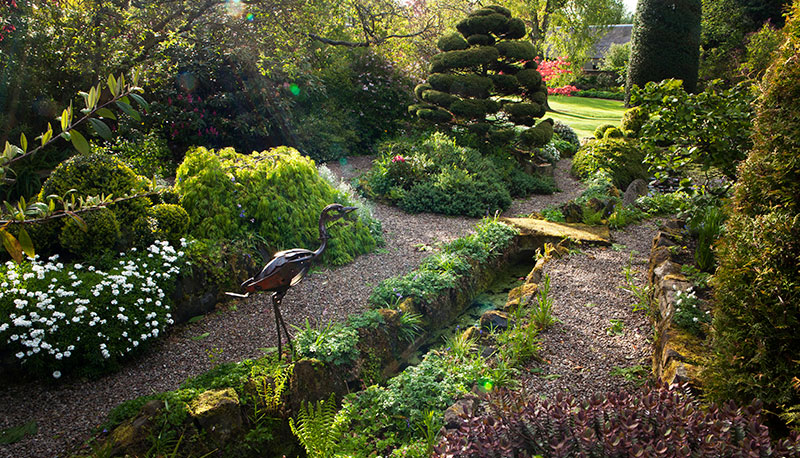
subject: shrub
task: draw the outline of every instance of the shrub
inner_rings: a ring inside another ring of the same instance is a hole
[[[95,153],[115,156],[131,167],[136,174],[148,177],[158,176],[169,177],[174,175],[176,166],[172,160],[172,154],[167,145],[167,141],[156,132],[142,133],[138,131],[131,131],[128,135],[116,137],[111,141],[102,146],[92,149]]]
[[[383,154],[375,163],[362,182],[362,187],[369,196],[383,198],[395,203],[408,212],[433,212],[445,214],[478,217],[508,208],[511,203],[511,195],[526,195],[530,192],[553,193],[552,181],[542,178],[524,174],[514,160],[509,158],[483,156],[477,150],[459,145],[452,139],[440,132],[415,139],[405,139],[384,143],[381,147]]]
[[[643,107],[634,107],[625,111],[622,118],[620,128],[625,131],[631,131],[636,135],[638,135],[642,127],[649,119],[649,114]]]
[[[417,98],[432,106],[411,105],[408,110],[421,119],[438,125],[453,124],[466,127],[484,143],[505,146],[515,143],[517,135],[513,125],[532,126],[545,114],[546,86],[541,75],[536,69],[536,49],[530,42],[519,39],[525,36],[525,24],[512,16],[507,9],[480,8],[472,12],[455,26],[462,37],[455,34],[443,36],[438,43],[441,52],[430,59],[430,73],[427,83],[434,89],[451,97],[426,92],[423,85],[415,91]],[[543,126],[522,131],[534,131],[522,139],[521,145],[528,151],[546,145],[552,136],[552,131]],[[509,100],[502,101],[502,109],[494,100],[500,95],[514,96],[514,103]],[[496,135],[497,129],[503,129],[508,135]],[[505,113],[495,115],[499,110]]]
[[[657,83],[650,82],[642,89],[635,88],[631,93],[631,101],[647,111],[651,118],[642,127],[639,136],[648,153],[647,162],[658,179],[674,173],[685,174],[689,168],[698,166],[704,171],[719,171],[732,181],[736,175],[736,167],[752,144],[750,139],[753,120],[752,102],[754,95],[751,85],[743,83],[728,89],[721,89],[719,80],[709,83],[702,93],[688,94],[677,80],[667,80]]]
[[[610,129],[615,128],[615,126],[611,124],[602,124],[596,128],[593,134],[594,134],[595,139],[603,139],[604,137],[605,132]]]
[[[180,205],[172,204],[159,204],[149,208],[147,212],[148,216],[154,220],[156,229],[152,232],[156,240],[165,240],[173,245],[177,245],[180,239],[186,235],[189,227],[189,215]]]
[[[170,312],[170,295],[184,258],[184,251],[177,251],[166,242],[158,242],[141,253],[132,248],[130,254],[102,267],[79,264],[61,264],[56,254],[45,262],[37,260],[20,264],[6,263],[0,270],[0,285],[4,291],[0,298],[0,351],[15,355],[22,368],[33,374],[60,377],[61,373],[77,370],[87,373],[109,370],[132,354],[141,350],[163,333],[172,322]]]
[[[604,132],[603,137],[605,139],[620,139],[624,138],[624,136],[623,132],[619,129],[615,127],[613,127],[608,129]]]
[[[465,416],[459,429],[450,430],[435,449],[437,457],[457,456],[467,458],[476,457],[519,457],[535,455],[559,457],[584,456],[704,456],[731,457],[746,454],[768,457],[800,457],[796,434],[787,440],[773,441],[762,419],[761,406],[757,402],[742,409],[731,403],[705,408],[689,394],[686,387],[668,388],[660,386],[638,393],[614,393],[597,396],[581,401],[571,395],[559,393],[554,399],[522,403],[515,393],[503,392],[492,395],[488,413],[478,416]]]
[[[800,148],[800,125],[796,122],[800,108],[800,61],[795,57],[800,35],[800,5],[795,2],[785,28],[786,40],[763,80],[763,90],[758,105],[752,151],[739,169],[739,180],[734,186],[734,196],[726,229],[718,250],[719,266],[715,275],[714,354],[710,371],[710,394],[717,399],[762,399],[772,411],[780,413],[800,404],[800,393],[797,389],[797,376],[800,371],[800,308],[800,272],[797,267],[800,254],[800,167],[797,152]]]
[[[636,142],[628,140],[611,138],[592,141],[583,146],[574,156],[572,166],[572,173],[581,179],[587,179],[600,171],[604,171],[608,173],[614,185],[621,189],[626,189],[631,182],[638,178],[647,179],[646,169],[643,164],[644,155]]]
[[[230,240],[238,238],[259,239],[271,251],[294,247],[312,247],[318,243],[318,222],[320,211],[327,205],[334,202],[349,204],[347,196],[332,187],[320,177],[312,161],[291,148],[282,147],[249,155],[242,155],[229,148],[214,152],[201,147],[187,152],[185,160],[178,169],[176,188],[181,195],[181,203],[190,217],[190,233],[196,237],[214,240]],[[324,261],[335,265],[347,263],[356,255],[374,250],[379,240],[379,235],[371,232],[372,223],[360,215],[356,221],[331,225],[329,229],[332,238],[323,256]]]
[[[665,2],[658,0],[643,0],[637,4],[631,40],[631,51],[627,77],[626,90],[627,96],[634,85],[642,87],[648,82],[673,78],[682,80],[686,92],[695,92],[697,84],[699,66],[702,0],[683,0],[672,2]]]
[[[81,215],[87,230],[83,230],[77,222],[71,218],[67,218],[59,236],[59,244],[73,254],[79,256],[92,256],[101,255],[105,252],[114,250],[120,238],[120,225],[112,211],[107,208],[100,208]]]
[[[312,328],[306,319],[306,328],[294,328],[299,331],[295,337],[296,350],[299,357],[313,358],[328,364],[337,365],[346,365],[355,361],[359,353],[357,348],[358,340],[358,334],[355,328],[331,323],[321,328],[317,329]]]
[[[561,139],[570,143],[575,147],[575,152],[580,146],[580,140],[576,132],[568,125],[564,123],[559,120],[555,120],[553,125],[554,133],[558,135]]]
[[[76,155],[59,164],[44,184],[38,198],[45,203],[48,195],[65,196],[71,189],[75,189],[75,196],[98,196],[102,195],[120,197],[138,192],[143,187],[146,180],[138,176],[125,164],[117,158],[100,154]],[[136,220],[144,216],[147,208],[153,203],[146,196],[109,205],[109,208],[119,224],[120,235],[117,242],[122,247],[128,247],[131,241],[136,238],[134,230]],[[74,247],[82,246],[76,241],[80,234],[75,238],[70,237]],[[100,250],[90,250],[95,253]]]

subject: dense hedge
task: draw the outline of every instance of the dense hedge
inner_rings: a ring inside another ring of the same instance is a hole
[[[682,79],[687,92],[695,92],[698,78],[700,44],[701,0],[642,0],[638,2],[631,39],[632,47],[627,76],[626,95],[627,100],[630,88],[634,85],[642,87],[649,81],[659,81],[671,78]]]
[[[242,238],[261,241],[271,252],[295,247],[316,248],[319,242],[318,221],[321,210],[330,203],[350,204],[348,196],[338,191],[320,177],[313,161],[291,148],[281,147],[249,155],[240,154],[231,148],[214,151],[200,147],[188,151],[185,159],[178,169],[176,187],[181,195],[181,203],[191,217],[190,234],[202,239],[231,240]],[[330,229],[331,239],[323,257],[325,261],[337,265],[349,262],[354,256],[373,250],[380,241],[379,223],[360,214],[355,221],[335,223]]]
[[[588,179],[601,170],[608,172],[615,186],[624,190],[633,181],[638,178],[647,178],[647,167],[643,164],[644,154],[636,142],[619,138],[608,137],[587,143],[574,155],[571,172],[581,179]]]
[[[796,57],[800,43],[800,5],[796,1],[785,29],[787,39],[762,83],[763,91],[758,106],[753,150],[739,169],[739,180],[735,186],[730,219],[719,249],[719,267],[715,276],[717,305],[714,318],[714,356],[710,373],[710,393],[717,398],[750,399],[756,397],[764,400],[771,409],[781,412],[800,404],[797,376],[800,372],[800,274],[800,164],[800,126],[796,120],[800,108],[800,60]]]

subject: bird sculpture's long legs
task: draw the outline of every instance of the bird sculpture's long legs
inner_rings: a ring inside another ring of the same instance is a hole
[[[272,296],[273,306],[276,323],[276,328],[278,339],[278,359],[280,360],[282,356],[281,327],[286,337],[293,356],[294,354],[294,350],[290,335],[280,312],[280,304],[286,292],[275,292]]]

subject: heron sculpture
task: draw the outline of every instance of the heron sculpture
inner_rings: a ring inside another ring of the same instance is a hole
[[[246,291],[244,298],[255,292],[268,291],[272,292],[272,300],[278,337],[278,359],[282,356],[281,328],[286,337],[292,352],[294,351],[290,336],[280,312],[281,301],[289,289],[301,281],[307,274],[313,261],[319,257],[324,251],[330,236],[327,230],[327,224],[340,219],[357,208],[355,207],[347,207],[337,203],[326,206],[322,211],[319,220],[319,228],[321,245],[314,251],[298,248],[277,252],[263,268],[260,273],[242,283],[241,287]]]

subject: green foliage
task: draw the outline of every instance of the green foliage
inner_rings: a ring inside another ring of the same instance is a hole
[[[159,204],[147,209],[147,214],[155,223],[153,234],[156,240],[165,240],[169,242],[173,245],[177,245],[182,237],[186,235],[189,227],[189,215],[180,205],[172,204]]]
[[[388,382],[385,387],[372,384],[365,391],[346,397],[343,409],[350,421],[350,432],[343,440],[338,452],[361,457],[372,451],[385,452],[406,443],[425,440],[426,433],[416,429],[414,425],[425,425],[430,411],[437,412],[435,420],[440,421],[439,413],[448,407],[460,396],[468,392],[480,377],[485,367],[482,359],[473,356],[458,358],[449,353],[429,352],[420,364],[408,368]]]
[[[625,138],[625,136],[621,130],[615,127],[613,127],[608,129],[604,132],[603,137],[605,139],[621,139]]]
[[[576,132],[567,124],[559,120],[555,120],[553,125],[554,133],[559,136],[562,140],[566,141],[573,145],[576,152],[580,145],[580,141]]]
[[[797,152],[800,147],[800,127],[796,121],[800,99],[794,96],[800,88],[800,63],[795,57],[800,35],[800,6],[795,2],[785,28],[787,40],[775,58],[763,81],[763,91],[760,97],[752,150],[740,168],[739,180],[734,186],[734,197],[726,230],[717,250],[719,263],[715,276],[714,352],[709,373],[710,394],[717,399],[762,399],[776,414],[800,403],[800,392],[795,385],[800,368],[800,335],[796,331],[800,323],[800,272],[797,268],[800,250],[800,183],[800,165],[797,160]]]
[[[356,329],[339,324],[329,323],[325,326],[318,329],[312,328],[307,319],[304,328],[295,327],[298,332],[294,340],[298,356],[316,359],[325,363],[339,366],[351,364],[357,358],[359,353],[357,347],[359,335]]]
[[[710,311],[700,306],[702,302],[691,288],[685,292],[678,292],[676,295],[675,309],[672,320],[678,327],[692,334],[701,338],[705,336],[706,326],[711,323]]]
[[[71,253],[77,256],[96,256],[114,250],[121,236],[120,225],[112,211],[107,208],[101,208],[87,213],[82,218],[86,226],[84,229],[76,221],[70,218],[65,222],[58,239],[61,246]]]
[[[511,195],[526,195],[531,192],[549,193],[553,191],[552,181],[524,174],[509,160],[485,157],[473,149],[457,145],[455,141],[440,132],[417,139],[407,138],[382,144],[383,156],[374,162],[373,167],[362,182],[362,187],[368,196],[384,198],[412,213],[427,211],[446,214],[479,217],[507,208],[511,202]]]
[[[120,362],[148,346],[172,324],[170,295],[175,285],[174,277],[180,274],[185,254],[164,242],[149,247],[141,253],[133,252],[106,265],[62,264],[55,255],[45,262],[36,260],[20,264],[6,263],[0,271],[3,294],[0,298],[0,351],[14,355],[24,370],[32,375],[58,378],[72,369],[90,375],[115,369]]]
[[[591,141],[578,150],[573,159],[572,168],[572,173],[582,179],[587,179],[602,171],[608,174],[614,185],[621,189],[626,189],[631,182],[638,178],[647,178],[647,173],[643,165],[644,154],[635,141],[609,138],[600,140]]]
[[[773,55],[779,48],[783,40],[783,34],[771,24],[767,22],[760,29],[749,36],[746,41],[745,56],[738,70],[753,80],[760,81],[770,65]]]
[[[753,120],[752,102],[754,95],[750,85],[743,83],[729,89],[722,89],[714,82],[710,83],[703,92],[691,95],[685,91],[677,80],[668,80],[658,83],[649,82],[643,89],[634,88],[631,92],[631,101],[646,110],[651,119],[643,125],[640,134],[643,146],[649,151],[646,160],[657,177],[667,176],[671,173],[685,173],[688,166],[700,166],[703,171],[718,170],[731,180],[736,176],[736,167],[752,143],[750,139]]]
[[[530,317],[533,324],[541,330],[545,330],[554,324],[558,320],[552,315],[553,305],[553,299],[549,297],[550,287],[550,279],[549,274],[545,274],[538,288],[537,293],[536,304],[532,305]]]
[[[389,307],[410,296],[425,303],[434,299],[445,290],[456,286],[458,279],[471,274],[470,266],[484,262],[499,255],[509,245],[516,234],[516,230],[504,224],[490,220],[486,220],[476,226],[476,233],[458,239],[443,247],[442,252],[425,259],[419,268],[405,275],[391,278],[383,281],[373,290],[369,300],[373,307]]]
[[[637,271],[633,269],[633,253],[631,253],[629,260],[623,271],[625,278],[624,285],[619,286],[620,289],[629,293],[636,301],[632,306],[633,312],[644,311],[650,313],[652,310],[651,306],[652,300],[652,288],[650,284],[646,282],[641,287],[636,277]]]
[[[715,206],[708,206],[701,210],[701,212],[690,219],[689,224],[691,232],[697,236],[697,246],[694,256],[696,262],[701,271],[712,272],[716,266],[716,262],[712,248],[716,241],[722,234],[725,217],[723,210]]]
[[[604,138],[605,134],[606,131],[610,129],[615,128],[615,126],[611,124],[602,124],[596,128],[594,132],[594,137],[599,140],[600,139]]]
[[[315,403],[303,403],[296,419],[289,419],[290,430],[299,440],[306,450],[308,458],[327,458],[332,456],[337,445],[338,437],[347,425],[343,417],[337,415],[336,403],[333,395],[326,401],[320,400]]]
[[[695,92],[697,85],[699,64],[701,24],[701,0],[682,0],[671,2],[665,2],[658,0],[643,0],[638,2],[631,40],[631,50],[626,87],[626,99],[634,85],[642,87],[648,82],[674,78],[682,80],[684,88],[689,92]]]
[[[417,98],[433,105],[427,107],[414,104],[408,109],[419,118],[439,125],[450,124],[465,127],[479,140],[481,150],[490,145],[503,147],[516,143],[515,125],[532,126],[545,112],[546,88],[534,61],[537,53],[533,43],[519,39],[525,36],[525,23],[512,17],[508,9],[478,8],[456,25],[459,34],[444,35],[437,44],[441,52],[430,59],[430,74],[427,81],[438,93],[427,93],[421,89],[416,91]],[[520,138],[522,149],[529,153],[534,148],[545,146],[552,136],[552,131],[543,126]],[[417,198],[434,201],[441,197],[427,191]],[[500,100],[502,107],[496,101],[498,95],[514,96],[514,101]]]
[[[549,118],[540,122],[534,127],[525,130],[520,133],[520,143],[528,147],[533,148],[542,147],[546,145],[552,137],[553,133],[553,120]]]
[[[201,147],[188,151],[185,159],[178,170],[176,188],[181,195],[181,203],[191,217],[190,233],[196,237],[214,240],[228,240],[247,237],[261,241],[272,251],[294,247],[312,247],[318,243],[318,222],[320,211],[328,204],[338,202],[345,205],[351,203],[346,195],[332,187],[320,177],[314,163],[291,148],[282,147],[250,155],[237,154],[231,147],[215,152]],[[336,265],[347,263],[356,255],[374,250],[378,239],[369,229],[376,226],[360,214],[357,221],[333,224],[329,229],[332,238],[322,258],[327,262]]]
[[[32,436],[38,433],[38,425],[36,421],[30,421],[21,425],[0,430],[0,444],[6,445],[18,442],[27,436]]]
[[[531,315],[531,321],[527,323],[518,322],[514,327],[502,333],[497,336],[498,349],[503,361],[515,367],[519,367],[524,365],[538,356],[541,348],[541,342],[538,336],[540,328],[532,319],[533,312]]]
[[[627,70],[630,58],[630,42],[622,44],[616,43],[612,43],[606,52],[601,66],[601,70],[612,72],[617,75],[617,84],[624,84],[627,77]]]
[[[650,118],[649,113],[643,107],[637,106],[626,111],[623,115],[620,127],[623,131],[632,131],[637,137],[642,127]]]
[[[95,153],[107,155],[113,155],[129,165],[136,174],[148,177],[158,176],[167,177],[174,176],[176,166],[172,161],[172,155],[166,140],[156,132],[141,133],[137,130],[132,130],[124,137],[117,137],[99,147],[94,148]]]

